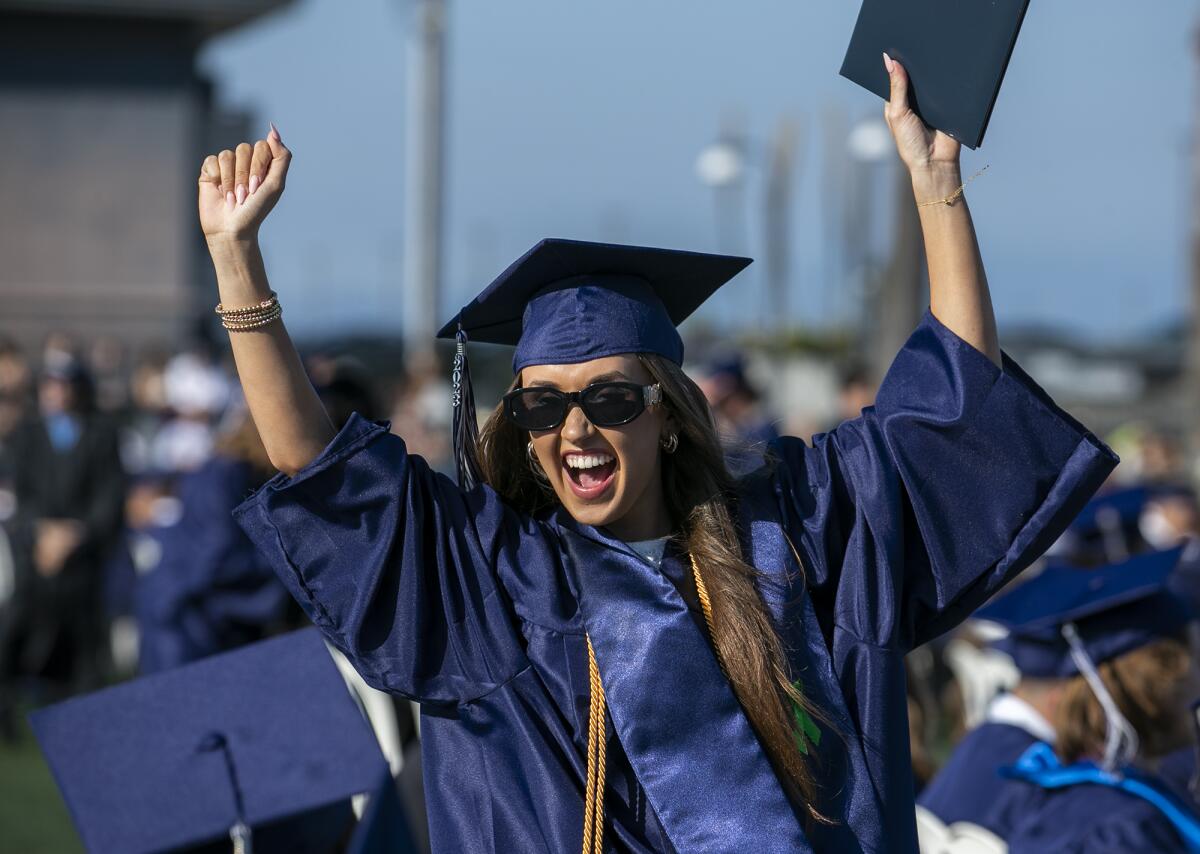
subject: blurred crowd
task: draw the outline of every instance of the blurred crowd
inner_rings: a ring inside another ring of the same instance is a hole
[[[0,738],[16,738],[17,707],[41,704],[132,676],[173,667],[301,625],[305,619],[233,521],[231,510],[275,474],[247,411],[228,357],[202,345],[130,357],[119,340],[82,341],[52,333],[37,353],[0,338]],[[308,371],[334,422],[340,426],[356,411],[373,420],[393,417],[398,431],[437,468],[448,465],[445,382],[432,371],[379,377],[353,356],[319,351],[307,357]]]
[[[305,619],[233,521],[231,510],[275,474],[248,413],[227,357],[202,346],[129,358],[118,340],[83,342],[52,334],[37,354],[0,340],[0,735],[15,738],[15,711],[139,674],[170,668],[296,627]],[[1015,582],[1018,586],[1050,567],[1105,568],[1180,547],[1171,589],[1194,606],[1200,606],[1200,505],[1188,479],[1194,469],[1180,439],[1135,421],[1106,438],[1123,457],[1116,475],[1046,556]],[[988,722],[999,698],[1035,696],[1045,680],[1031,680],[995,642],[1004,634],[986,620],[975,620],[909,655],[909,716],[914,778],[919,791],[933,781],[964,737]],[[356,411],[371,419],[391,419],[394,431],[437,469],[450,471],[447,381],[435,365],[416,365],[405,376],[377,376],[362,361],[332,351],[307,356],[308,371],[337,427]],[[765,443],[794,426],[779,423],[743,354],[728,354],[690,368],[708,398],[736,469],[757,466]],[[1195,769],[1188,726],[1180,738],[1163,738],[1164,721],[1190,720],[1187,691],[1138,694],[1114,682],[1111,694],[1153,761],[1183,750],[1188,775]],[[1083,701],[1067,713],[1057,706],[1047,718],[1066,742],[1096,752],[1108,736],[1104,715]],[[1102,679],[1128,682],[1183,679],[1158,658],[1135,650],[1099,665]],[[842,370],[833,426],[871,404],[876,385],[863,369],[851,365]],[[415,720],[401,708],[387,726],[397,731],[397,751],[414,738]]]

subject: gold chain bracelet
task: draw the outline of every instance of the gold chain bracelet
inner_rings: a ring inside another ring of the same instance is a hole
[[[965,186],[989,168],[990,164],[986,165],[960,185],[951,195],[938,199],[917,204],[919,208],[928,206],[941,205],[952,206],[955,201],[961,196],[965,190]]]

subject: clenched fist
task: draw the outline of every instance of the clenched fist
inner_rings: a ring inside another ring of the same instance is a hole
[[[202,230],[207,238],[226,236],[238,238],[256,237],[260,225],[275,205],[283,192],[292,154],[282,143],[279,133],[272,124],[268,137],[253,144],[242,143],[233,151],[227,150],[204,158],[199,178],[199,214]]]

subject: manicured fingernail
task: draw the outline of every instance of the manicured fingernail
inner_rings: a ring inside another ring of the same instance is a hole
[[[275,125],[271,121],[270,126],[269,136],[273,136],[277,141],[281,141],[281,137],[278,130]]]
[[[252,175],[249,180],[249,194],[253,195],[259,187],[260,183],[259,177],[256,175]]]
[[[246,186],[242,184],[238,184],[236,188],[236,200],[239,205],[243,203],[247,196]]]
[[[883,58],[885,66],[889,74],[894,73],[894,61],[885,51],[883,54]]]
[[[226,196],[227,208],[231,210],[235,207],[236,201],[235,192],[229,191]]]

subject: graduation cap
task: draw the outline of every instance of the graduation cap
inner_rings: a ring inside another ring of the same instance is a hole
[[[1086,569],[1064,564],[1050,566],[1034,578],[1010,590],[974,614],[976,618],[997,623],[1008,629],[1008,634],[993,645],[1010,655],[1023,675],[1036,678],[1068,678],[1081,672],[1062,628],[1072,625],[1090,660],[1097,665],[1161,638],[1176,634],[1194,617],[1190,607],[1170,590],[1171,575],[1179,561],[1182,548],[1173,549],[1142,554],[1122,562],[1095,569]]]
[[[1145,485],[1136,485],[1107,491],[1091,499],[1072,521],[1063,537],[1063,551],[1070,562],[1089,566],[1118,562],[1144,549],[1144,539],[1140,531],[1140,519],[1146,507],[1156,496],[1156,489]]]
[[[353,819],[348,798],[374,789],[387,766],[374,735],[354,703],[316,629],[307,629],[51,706],[32,714],[32,726],[88,851],[134,854],[182,849],[228,851],[231,844],[258,852],[329,852],[347,840]]]
[[[1195,615],[1188,605],[1169,590],[1169,579],[1179,560],[1183,548],[1174,549],[1143,554],[1123,562],[1095,569],[1083,569],[1067,565],[1053,566],[975,613],[977,618],[994,621],[1008,628],[1010,634],[993,645],[1010,655],[1024,677],[1065,678],[1080,675],[1088,682],[1105,715],[1106,734],[1103,767],[1111,772],[1121,768],[1138,754],[1139,735],[1122,713],[1097,670],[1097,665],[1160,639],[1178,635]]]
[[[1106,527],[1136,524],[1146,505],[1154,496],[1148,487],[1139,485],[1106,492],[1095,497],[1089,501],[1071,523],[1070,529],[1084,535],[1095,533]]]
[[[839,74],[887,100],[890,96],[890,81],[882,60],[882,52],[901,62],[910,77],[910,106],[928,126],[937,128],[973,149],[981,145],[1029,0],[864,0],[841,70]]]
[[[667,249],[547,238],[542,240],[513,263],[441,329],[437,337],[458,340],[453,372],[454,442],[460,485],[470,489],[479,479],[475,455],[475,410],[465,350],[467,340],[516,346],[512,371],[539,364],[572,364],[625,353],[653,353],[682,364],[683,343],[676,328],[715,291],[751,263],[750,259]]]

